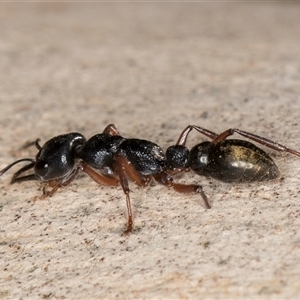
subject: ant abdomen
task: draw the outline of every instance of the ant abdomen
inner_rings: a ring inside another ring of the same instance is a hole
[[[278,177],[280,173],[273,159],[264,151],[248,141],[231,139],[222,141],[215,145],[208,142],[201,143],[193,147],[190,152],[189,163],[190,167],[196,174],[211,177],[226,182],[246,182],[268,180],[273,179]]]

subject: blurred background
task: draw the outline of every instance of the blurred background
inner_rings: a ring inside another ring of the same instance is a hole
[[[291,108],[299,102],[299,44],[297,40],[300,34],[298,18],[299,5],[294,3],[79,3],[1,3],[0,50],[2,113],[0,117],[1,137],[5,136],[4,130],[12,129],[18,135],[24,132],[31,137],[42,136],[49,138],[55,134],[77,129],[88,135],[101,131],[109,123],[114,123],[127,135],[143,135],[154,140],[162,133],[173,139],[186,124],[194,123],[217,131],[239,126],[252,131],[256,129],[263,132],[265,127],[275,127],[275,132],[283,124],[275,124],[272,115],[284,114],[284,126],[292,126],[298,112]]]

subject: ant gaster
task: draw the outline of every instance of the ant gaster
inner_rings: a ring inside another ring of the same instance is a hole
[[[208,200],[200,185],[188,185],[173,182],[172,174],[187,170],[191,170],[200,175],[212,177],[227,182],[243,182],[273,179],[279,176],[278,168],[270,156],[253,144],[247,141],[234,139],[226,140],[228,136],[237,133],[249,139],[278,151],[288,152],[300,157],[300,153],[263,137],[237,129],[229,129],[220,134],[218,134],[198,126],[190,125],[184,129],[175,145],[168,148],[165,154],[158,145],[149,141],[140,139],[127,139],[122,137],[114,125],[110,123],[101,134],[97,134],[87,140],[79,133],[71,133],[57,136],[49,140],[41,147],[38,140],[34,143],[38,149],[36,159],[26,158],[18,160],[9,165],[0,172],[0,176],[17,163],[25,161],[31,162],[15,172],[10,183],[20,182],[28,180],[38,180],[48,183],[53,189],[48,191],[44,188],[42,198],[53,195],[60,187],[65,186],[74,180],[80,170],[86,173],[97,183],[110,186],[116,186],[120,183],[126,196],[126,200],[128,216],[127,228],[124,233],[130,233],[133,229],[133,217],[130,200],[130,193],[128,179],[142,187],[147,186],[152,178],[159,183],[171,187],[177,192],[186,193],[196,192],[201,194],[206,208],[211,208]],[[195,146],[190,150],[185,146],[189,133],[194,129],[213,140],[209,142],[204,142]],[[26,176],[22,174],[31,169],[35,172]]]

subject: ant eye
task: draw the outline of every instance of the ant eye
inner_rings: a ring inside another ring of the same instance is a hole
[[[49,166],[47,165],[49,164],[42,160],[38,160],[34,167],[34,168],[36,175],[40,176],[41,177],[45,176],[47,174]]]

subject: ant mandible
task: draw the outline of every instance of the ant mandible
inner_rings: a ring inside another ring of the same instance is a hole
[[[171,173],[179,173],[184,170],[191,170],[200,175],[212,177],[227,182],[242,182],[272,179],[279,176],[278,168],[270,156],[253,144],[244,140],[226,139],[230,135],[236,133],[278,151],[288,152],[295,155],[300,156],[300,152],[293,150],[263,137],[237,129],[229,129],[218,135],[213,132],[198,126],[190,125],[184,129],[175,145],[168,148],[165,154],[158,145],[149,141],[140,139],[127,139],[122,137],[114,125],[110,123],[101,134],[96,134],[87,141],[81,133],[70,133],[57,136],[49,140],[41,147],[38,139],[34,143],[39,151],[36,155],[36,159],[24,158],[16,161],[6,167],[0,172],[0,176],[17,163],[25,161],[31,162],[14,173],[11,183],[33,180],[39,180],[50,185],[53,189],[47,192],[45,187],[41,198],[53,195],[59,188],[67,185],[73,181],[80,170],[86,173],[97,183],[115,187],[120,183],[126,196],[128,217],[127,228],[123,233],[127,234],[133,231],[133,215],[131,207],[129,186],[128,179],[142,187],[147,186],[152,178],[159,183],[171,187],[176,191],[182,193],[196,192],[201,194],[207,209],[211,207],[205,194],[200,185],[174,183]],[[212,139],[212,142],[204,142],[195,146],[190,150],[185,146],[189,133],[194,129]],[[33,169],[34,173],[26,175],[22,173]]]

